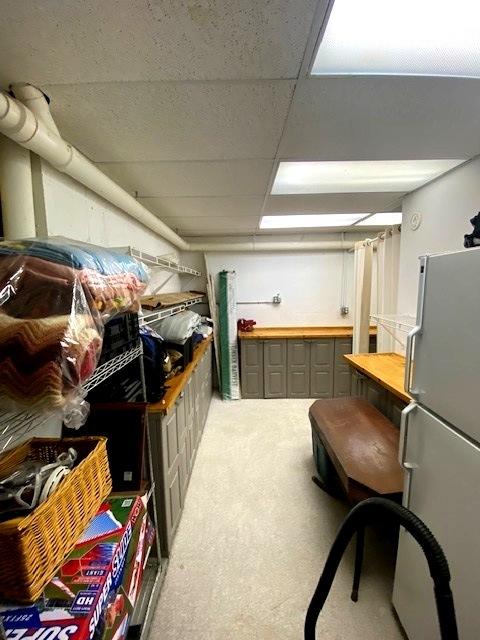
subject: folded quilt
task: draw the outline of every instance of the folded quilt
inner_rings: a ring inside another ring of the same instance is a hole
[[[138,277],[131,273],[103,275],[91,269],[78,270],[31,256],[0,255],[0,291],[11,289],[9,297],[2,305],[2,310],[10,315],[21,318],[37,318],[68,313],[73,309],[88,310],[96,316],[98,311],[106,321],[112,315],[126,311],[136,312],[139,308],[139,298],[146,286]]]
[[[53,409],[63,406],[66,396],[83,381],[89,377],[95,369],[101,348],[101,338],[90,316],[55,316],[50,318],[32,319],[18,319],[0,313],[0,396],[30,407],[40,408],[45,407]]]
[[[0,291],[5,291],[1,311],[17,318],[40,318],[52,315],[61,315],[68,314],[77,309],[87,311],[96,308],[95,302],[88,287],[82,287],[79,277],[79,272],[69,267],[49,262],[45,260],[29,256],[7,255],[0,255]]]
[[[8,255],[19,254],[32,256],[77,269],[87,268],[95,270],[104,275],[111,275],[125,273],[132,273],[143,282],[149,281],[147,271],[143,265],[131,256],[115,252],[111,250],[83,244],[77,244],[65,241],[60,238],[51,238],[46,242],[37,240],[27,241],[7,241],[0,244],[0,254]]]
[[[67,394],[73,389],[64,384],[61,367],[58,362],[47,362],[43,367],[27,374],[18,371],[13,363],[8,358],[0,365],[0,403],[7,407],[13,403],[24,405],[30,409],[39,410],[39,409],[52,410],[59,409],[65,405]]]

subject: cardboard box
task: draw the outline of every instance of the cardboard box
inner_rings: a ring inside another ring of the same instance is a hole
[[[60,569],[57,576],[48,584],[41,599],[31,606],[0,605],[0,617],[7,640],[91,640],[97,635],[100,624],[104,619],[106,608],[122,585],[128,558],[136,555],[135,541],[139,541],[142,531],[146,532],[150,521],[146,513],[145,500],[137,497],[116,497],[103,504],[76,546]]]
[[[106,609],[104,619],[97,629],[97,637],[102,640],[125,640],[136,604],[140,595],[143,575],[154,539],[155,533],[153,525],[147,513],[145,513],[142,518],[138,520],[129,550],[121,585],[117,591],[113,593]]]

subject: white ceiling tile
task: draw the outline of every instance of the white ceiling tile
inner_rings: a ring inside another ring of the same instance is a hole
[[[259,221],[258,216],[247,216],[238,218],[224,217],[207,217],[161,218],[166,224],[182,236],[227,235],[231,235],[243,233],[255,233]]]
[[[305,160],[378,160],[448,158],[467,158],[480,153],[480,82],[476,80],[454,78],[400,77],[329,77],[313,78],[302,81],[298,87],[279,150],[281,158]]]
[[[138,192],[139,196],[194,196],[263,195],[266,191],[273,167],[273,160],[240,160],[196,162],[139,162],[99,163],[99,168],[130,192]]]
[[[340,194],[278,195],[274,196],[270,195],[267,199],[264,215],[301,213],[302,214],[317,213],[347,213],[351,212],[364,213],[388,211],[400,205],[402,193],[343,193]]]
[[[59,85],[43,87],[52,99],[52,113],[63,136],[96,162],[110,161],[207,160],[242,158],[259,158],[268,159],[274,157],[287,113],[294,83],[289,80],[230,83],[113,83],[81,85]]]
[[[256,215],[258,220],[263,202],[263,197],[253,196],[243,196],[241,197],[194,197],[150,198],[139,198],[139,201],[148,209],[163,219],[167,217],[177,218],[194,217],[198,218],[205,217],[211,218],[215,217],[226,218],[246,217]]]
[[[74,0],[2,0],[0,28],[0,82],[23,81],[52,84],[141,80],[188,79],[279,78],[295,77],[298,73],[317,2],[313,0],[214,0],[195,2],[188,0]]]

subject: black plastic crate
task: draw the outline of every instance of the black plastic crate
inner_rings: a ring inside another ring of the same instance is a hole
[[[136,346],[139,340],[139,331],[138,314],[134,313],[123,313],[115,317],[105,324],[102,350],[99,362],[101,364]]]
[[[182,354],[182,359],[180,363],[182,367],[182,371],[193,359],[193,342],[191,336],[184,341],[180,343],[180,342],[165,341],[165,346],[169,349],[175,350]]]
[[[146,400],[143,386],[141,368],[141,358],[137,358],[110,376],[103,382],[98,385],[88,394],[87,399],[90,402],[145,402]]]

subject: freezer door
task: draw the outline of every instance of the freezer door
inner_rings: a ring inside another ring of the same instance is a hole
[[[423,520],[436,537],[445,552],[451,571],[453,592],[459,630],[459,637],[463,640],[478,640],[480,633],[480,449],[433,415],[417,405],[408,409],[407,425],[402,424],[402,434],[405,444],[401,451],[407,475],[404,497],[404,504]],[[399,541],[393,596],[393,603],[409,640],[439,640],[439,631],[432,584],[425,558],[418,545],[411,536],[401,529]],[[402,419],[405,424],[405,411]]]
[[[420,280],[417,319],[419,331],[414,338],[409,338],[410,344],[414,342],[414,355],[411,391],[417,401],[472,438],[480,442],[480,417],[477,398],[480,392],[480,249],[472,249],[454,253],[430,256],[420,261]]]

